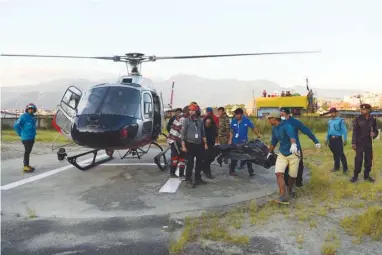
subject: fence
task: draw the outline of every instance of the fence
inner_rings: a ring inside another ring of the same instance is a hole
[[[303,122],[306,126],[314,132],[326,132],[329,118],[323,117],[300,117],[299,120]],[[271,127],[266,118],[262,117],[249,117],[255,124],[261,133],[271,132]],[[47,115],[38,115],[36,125],[38,129],[53,129],[52,122],[53,116]],[[13,129],[13,126],[17,118],[2,118],[1,123],[1,129]],[[354,119],[354,117],[344,117],[345,121],[348,131],[352,131],[352,122]],[[378,128],[382,128],[382,118],[377,118]],[[166,123],[167,123],[168,119],[165,119]]]
[[[36,116],[37,120],[36,123],[36,127],[39,129],[47,129],[45,130],[53,129],[52,123],[53,117],[54,116],[48,115],[38,115]],[[6,118],[2,118],[1,121],[1,128],[5,130],[8,129],[13,129],[13,126],[15,122],[17,119],[17,117],[8,117]]]

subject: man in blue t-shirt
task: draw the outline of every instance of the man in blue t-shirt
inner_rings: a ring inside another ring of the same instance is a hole
[[[292,126],[286,122],[281,120],[281,116],[280,112],[273,112],[267,117],[272,127],[272,136],[271,145],[269,149],[269,158],[271,151],[272,153],[278,143],[280,144],[279,149],[279,154],[278,154],[275,166],[275,172],[280,193],[280,197],[277,201],[278,203],[287,204],[289,203],[289,195],[291,195],[293,186],[296,178],[298,174],[299,160],[299,150],[297,145],[297,141],[296,134]],[[289,165],[288,193],[285,192],[285,185],[284,174],[287,167]]]
[[[260,135],[257,129],[254,125],[252,121],[246,117],[244,115],[243,109],[239,108],[234,111],[235,117],[231,122],[229,141],[229,144],[237,144],[244,143],[248,141],[248,129],[250,129],[256,134],[259,139]],[[237,176],[235,169],[236,166],[238,161],[233,159],[231,160],[230,169],[230,175],[233,176]],[[252,162],[250,161],[246,161],[246,162],[248,169],[249,175],[252,176],[254,175],[254,171],[252,167]]]
[[[298,133],[300,131],[304,134],[308,136],[314,143],[317,149],[318,147],[318,150],[321,146],[317,138],[316,137],[309,128],[304,125],[300,120],[294,118],[290,115],[290,111],[289,108],[282,107],[280,110],[281,119],[289,124],[294,129],[296,136],[296,142],[301,155],[300,156],[299,166],[298,171],[298,175],[296,181],[296,187],[302,187],[303,185],[303,169],[304,171],[303,156],[302,151],[301,144],[299,140]],[[286,184],[288,183],[289,171],[289,170],[288,166],[284,176]]]

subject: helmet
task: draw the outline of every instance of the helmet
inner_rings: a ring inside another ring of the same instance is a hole
[[[35,113],[37,111],[37,107],[32,103],[30,103],[26,105],[25,112],[28,112],[28,109],[33,109],[33,113]]]
[[[188,108],[190,109],[188,110],[194,111],[198,111],[199,109],[199,107],[195,104],[191,104]]]

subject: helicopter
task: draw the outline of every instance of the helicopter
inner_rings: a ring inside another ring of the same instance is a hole
[[[162,131],[165,125],[163,100],[151,83],[144,84],[140,66],[144,62],[154,62],[158,60],[166,60],[244,56],[316,53],[320,51],[296,51],[290,52],[247,53],[237,54],[206,55],[172,56],[159,57],[155,56],[147,56],[142,53],[129,53],[122,55],[103,57],[40,55],[2,54],[0,56],[13,57],[31,57],[109,60],[116,62],[126,62],[127,74],[115,82],[98,84],[83,92],[75,86],[68,87],[57,107],[52,123],[56,130],[79,146],[92,149],[89,151],[72,156],[67,155],[65,148],[60,147],[57,153],[58,161],[66,160],[80,170],[86,170],[113,159],[115,150],[128,150],[120,159],[124,159],[129,156],[140,159],[143,155],[147,154],[151,147],[156,147],[161,151],[154,157],[154,161],[160,170],[164,170],[169,166],[165,154],[169,149],[165,150],[156,142],[160,135],[166,136]],[[93,158],[90,164],[83,166],[77,163],[77,158],[88,155],[93,153]],[[97,155],[100,150],[105,150],[107,157],[97,161]],[[160,163],[163,158],[164,164]],[[143,148],[148,145],[148,149]]]

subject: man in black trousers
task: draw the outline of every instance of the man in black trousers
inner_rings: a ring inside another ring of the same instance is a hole
[[[372,147],[373,143],[373,139],[377,137],[379,132],[378,129],[376,119],[370,116],[371,110],[371,106],[368,104],[362,104],[360,108],[361,108],[361,115],[355,118],[353,125],[352,148],[356,151],[354,175],[350,181],[354,183],[358,180],[358,176],[361,171],[363,160],[364,162],[364,180],[371,182],[375,181],[370,177],[370,173],[372,166],[373,149]]]

